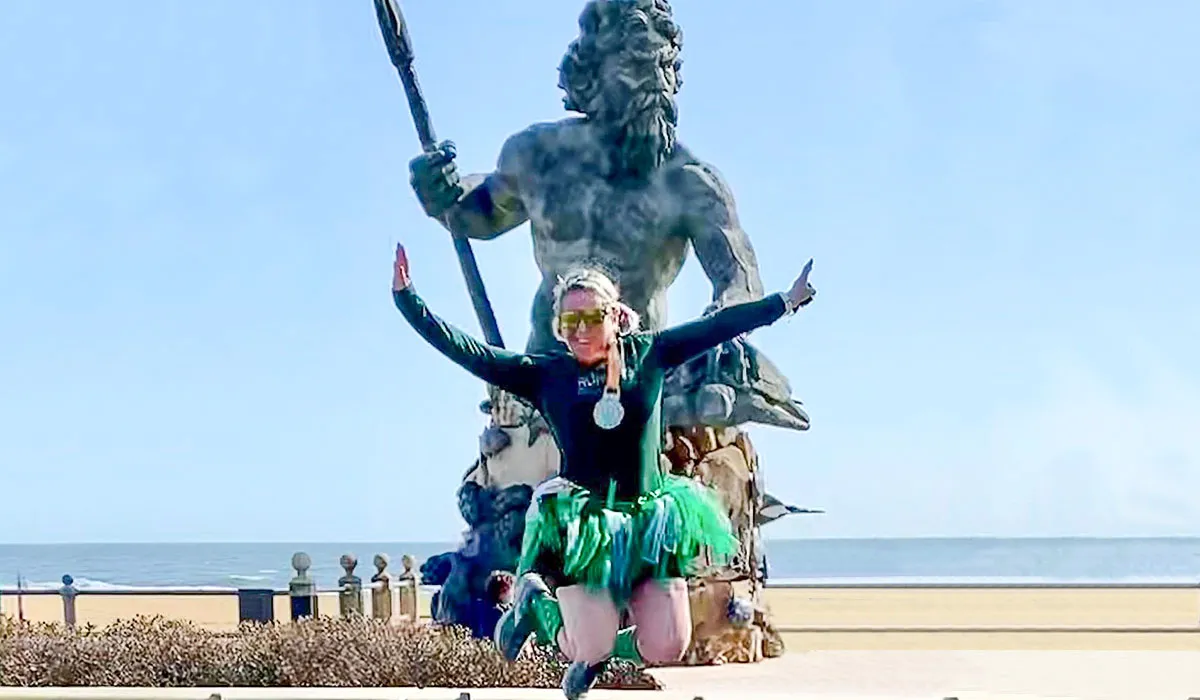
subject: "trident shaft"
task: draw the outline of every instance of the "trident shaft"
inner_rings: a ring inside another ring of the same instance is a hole
[[[425,100],[413,66],[414,55],[405,20],[397,0],[374,0],[379,23],[391,62],[397,70],[404,88],[412,117],[423,150],[428,153],[436,149],[437,142]],[[503,342],[470,242],[466,237],[452,231],[452,239],[474,308],[486,341],[491,345],[503,348]],[[443,217],[442,222],[447,229],[452,229]]]

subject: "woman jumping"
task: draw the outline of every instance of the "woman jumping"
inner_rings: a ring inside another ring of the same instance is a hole
[[[513,607],[495,628],[498,649],[512,661],[532,634],[542,643],[555,644],[572,662],[563,680],[563,692],[572,700],[586,694],[610,657],[657,664],[678,661],[689,646],[692,626],[686,580],[704,553],[721,562],[736,553],[738,544],[716,492],[693,479],[662,473],[659,459],[663,437],[661,399],[666,371],[720,344],[773,322],[809,303],[816,292],[808,282],[812,259],[789,291],[723,309],[704,318],[658,332],[639,331],[637,315],[619,300],[617,285],[598,268],[580,268],[565,275],[553,293],[555,334],[567,347],[562,353],[522,354],[483,344],[432,313],[413,289],[405,250],[397,245],[392,299],[413,328],[437,350],[482,380],[529,402],[542,413],[561,452],[560,475],[538,486],[528,512]],[[553,595],[538,572],[551,574],[560,585]],[[633,626],[621,630],[621,613],[628,610]]]

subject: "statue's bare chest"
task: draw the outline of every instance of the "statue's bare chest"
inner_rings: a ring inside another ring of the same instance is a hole
[[[527,193],[527,207],[539,238],[567,243],[581,241],[635,254],[649,246],[655,246],[674,233],[677,208],[666,187],[656,179],[644,181],[611,182],[597,175],[570,168],[562,168],[541,174]]]

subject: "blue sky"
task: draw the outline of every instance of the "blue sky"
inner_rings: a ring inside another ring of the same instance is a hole
[[[874,1],[843,3],[766,0],[739,14],[726,2],[676,2],[685,38],[680,138],[730,180],[769,289],[784,289],[811,255],[820,299],[800,316],[755,334],[753,341],[786,372],[814,419],[809,434],[752,428],[773,494],[829,513],[772,524],[769,537],[1200,534],[1200,316],[1195,311],[1200,234],[1200,46],[1193,41],[1200,5],[1186,2]],[[421,213],[407,182],[407,163],[419,146],[369,2],[47,3],[11,0],[0,6],[0,336],[0,538],[6,541],[447,540],[461,531],[452,493],[475,454],[483,386],[421,343],[390,304],[390,258],[397,239],[407,244],[418,284],[436,312],[478,333],[449,238]],[[505,136],[531,123],[563,117],[555,67],[574,33],[581,2],[406,2],[420,75],[439,135],[457,141],[463,171],[487,170]],[[474,248],[507,343],[521,345],[537,277],[526,227]],[[702,310],[711,289],[693,258],[671,293],[672,322]]]

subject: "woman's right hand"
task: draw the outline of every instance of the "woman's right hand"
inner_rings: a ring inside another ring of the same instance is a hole
[[[811,302],[816,293],[815,288],[809,283],[808,279],[812,269],[813,261],[810,257],[810,259],[803,268],[800,276],[795,282],[787,294],[789,305],[792,310],[798,309],[807,305]]]
[[[411,284],[411,279],[409,273],[409,265],[405,250],[402,244],[397,243],[394,266],[393,277],[393,291],[401,291],[408,288]]]

